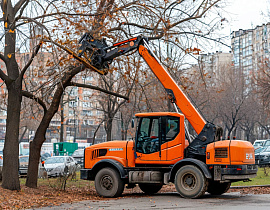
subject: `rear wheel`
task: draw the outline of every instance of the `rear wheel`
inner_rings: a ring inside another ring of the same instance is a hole
[[[210,183],[209,181],[209,185],[207,191],[207,192],[213,195],[220,195],[227,192],[229,189],[231,185],[231,183],[230,182],[222,183],[215,181],[211,181]]]
[[[139,186],[141,190],[145,193],[149,195],[157,193],[162,187],[164,185],[160,184],[156,184],[144,183],[140,183]]]
[[[187,198],[197,198],[203,195],[204,195],[205,192],[207,188],[208,183],[205,177],[201,171],[196,167],[192,165],[188,165],[181,167],[176,174],[175,179],[175,185],[176,189],[181,196]]]
[[[116,197],[121,195],[124,189],[124,182],[120,177],[119,173],[114,169],[110,168],[102,168],[97,174],[95,178],[95,187],[97,192],[100,196],[107,197]]]

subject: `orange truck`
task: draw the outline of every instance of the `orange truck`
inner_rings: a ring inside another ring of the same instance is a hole
[[[85,149],[84,160],[84,167],[81,171],[81,179],[94,180],[97,193],[104,197],[116,197],[121,195],[126,184],[128,188],[133,188],[138,184],[141,190],[148,194],[157,193],[165,184],[174,183],[176,189],[181,196],[187,198],[198,198],[206,192],[215,195],[223,194],[228,190],[232,182],[241,181],[247,181],[251,178],[255,177],[258,169],[255,163],[254,148],[250,142],[237,140],[221,140],[222,129],[207,121],[203,118],[169,74],[149,47],[147,38],[140,36],[108,46],[104,40],[96,40],[90,34],[85,34],[80,41],[79,56],[84,56],[95,67],[100,70],[107,69],[114,58],[132,51],[137,50],[164,87],[177,112],[139,113],[135,115],[138,119],[135,141],[116,141],[106,142],[91,146]],[[185,118],[189,121],[198,135],[192,140],[185,125]]]

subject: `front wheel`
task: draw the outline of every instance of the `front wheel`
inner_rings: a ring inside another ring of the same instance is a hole
[[[144,183],[140,183],[139,186],[142,191],[147,194],[150,195],[157,193],[162,187],[164,185],[160,184],[156,184]]]
[[[209,185],[207,191],[209,193],[212,195],[220,195],[227,192],[229,189],[231,185],[231,183],[230,182],[222,183],[216,181],[213,181],[209,182]]]
[[[111,168],[103,168],[96,174],[95,181],[95,187],[97,192],[100,196],[107,197],[117,197],[121,195],[124,189],[124,181],[121,179],[119,174],[115,169]]]
[[[205,177],[200,170],[196,167],[192,165],[188,165],[181,167],[176,174],[175,179],[175,185],[176,189],[181,196],[185,198],[197,198],[203,195],[204,195],[205,192],[207,188],[208,183]]]

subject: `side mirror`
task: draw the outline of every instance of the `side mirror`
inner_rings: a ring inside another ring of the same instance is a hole
[[[135,122],[134,124],[134,118],[132,118],[131,125],[132,128],[134,128],[134,127]]]

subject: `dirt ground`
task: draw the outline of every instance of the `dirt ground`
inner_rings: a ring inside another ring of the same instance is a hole
[[[67,187],[65,191],[64,190],[60,190],[52,186],[44,185],[40,186],[36,189],[29,188],[22,185],[21,187],[21,191],[12,191],[4,189],[0,186],[0,209],[21,209],[34,208],[48,206],[55,206],[60,205],[63,203],[69,203],[76,202],[84,200],[108,200],[97,195],[94,188],[93,184],[88,186],[72,187]],[[230,189],[231,192],[240,192],[244,194],[270,194],[270,187],[251,187],[253,188],[235,189]],[[132,197],[141,196],[139,197],[145,196],[139,188],[140,187],[136,187],[132,189],[125,189],[122,197],[127,197],[134,196]],[[160,192],[175,192],[174,185],[163,186]]]

